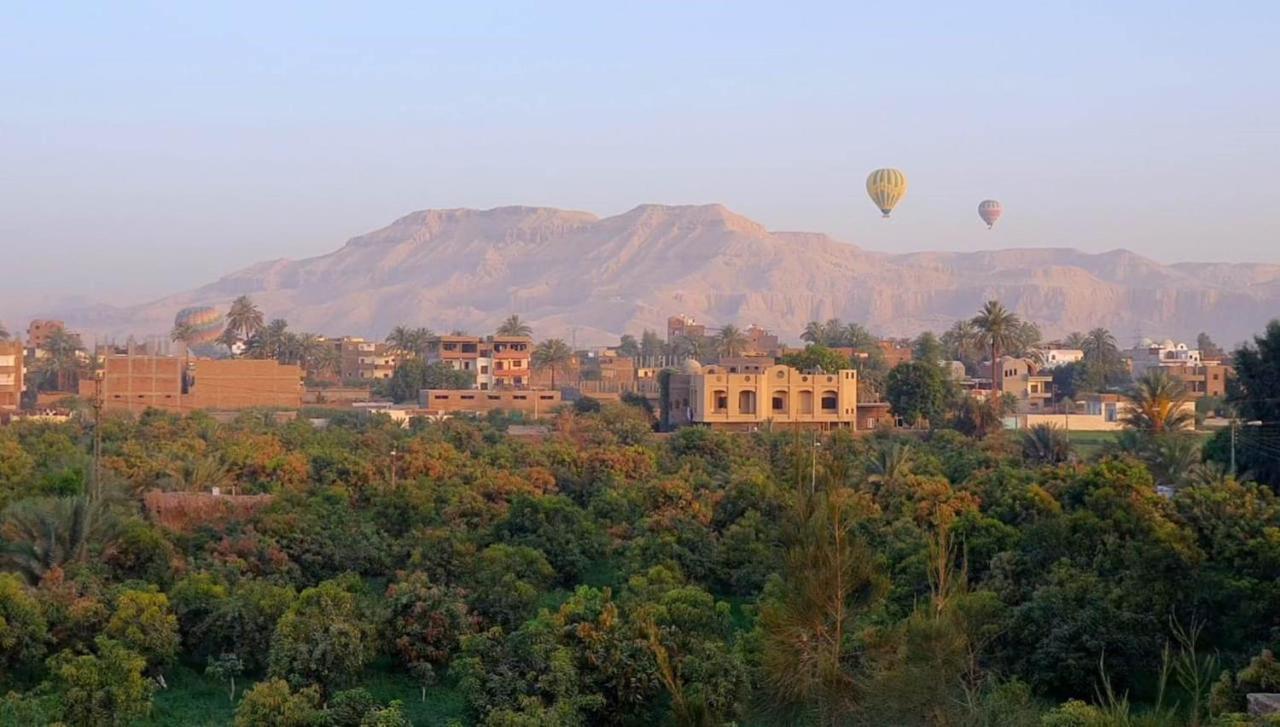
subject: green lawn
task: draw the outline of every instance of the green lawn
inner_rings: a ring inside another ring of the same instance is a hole
[[[1091,459],[1101,454],[1106,445],[1114,442],[1117,436],[1116,432],[1080,431],[1069,431],[1068,435],[1075,450],[1082,459]]]
[[[232,724],[234,709],[223,686],[184,666],[172,668],[166,676],[169,688],[155,692],[152,716],[138,724],[146,726],[212,727]],[[452,685],[444,684],[428,690],[426,702],[421,701],[421,691],[409,676],[391,671],[389,663],[377,663],[366,671],[360,686],[366,689],[380,702],[401,701],[406,714],[414,725],[442,727],[454,721],[467,725],[465,700]],[[237,703],[244,692],[237,691]],[[251,681],[243,687],[253,687]]]

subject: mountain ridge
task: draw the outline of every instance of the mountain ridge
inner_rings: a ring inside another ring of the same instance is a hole
[[[1041,324],[1049,337],[1101,325],[1111,328],[1121,340],[1155,334],[1188,338],[1205,329],[1225,341],[1237,341],[1260,329],[1280,308],[1280,265],[1245,263],[1160,263],[1123,248],[1092,254],[1073,248],[1016,248],[971,251],[890,253],[865,249],[816,232],[774,231],[719,204],[675,205],[642,204],[614,216],[536,206],[418,210],[350,240],[332,252],[297,260],[279,258],[249,265],[201,287],[137,306],[67,313],[67,322],[109,335],[166,333],[176,310],[189,305],[225,305],[241,293],[254,297],[269,318],[283,317],[299,330],[380,337],[396,324],[488,331],[513,311],[529,321],[540,336],[576,336],[579,343],[605,343],[647,327],[664,330],[666,316],[683,313],[713,325],[757,323],[793,341],[808,320],[836,317],[860,321],[884,335],[912,335],[924,329],[939,330],[974,312],[985,299],[998,298],[1013,310]]]

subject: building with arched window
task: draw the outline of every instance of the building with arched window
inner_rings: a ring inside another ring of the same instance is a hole
[[[681,374],[672,374],[667,386],[668,398],[665,406],[671,424],[698,424],[737,430],[772,428],[858,428],[857,375],[856,370],[842,370],[835,373],[805,372],[783,365],[762,366],[757,368],[710,365]]]

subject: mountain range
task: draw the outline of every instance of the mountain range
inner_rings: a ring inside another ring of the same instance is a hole
[[[970,252],[889,253],[866,250],[819,233],[773,231],[718,204],[690,206],[642,205],[620,215],[601,218],[586,212],[515,206],[484,210],[450,209],[415,211],[380,229],[355,237],[334,252],[301,260],[278,259],[255,264],[202,287],[138,306],[85,308],[63,313],[70,324],[105,335],[166,334],[178,309],[193,305],[227,306],[237,295],[250,295],[270,318],[285,318],[295,330],[380,337],[398,323],[488,333],[509,313],[519,313],[540,337],[559,336],[584,344],[615,342],[621,333],[653,328],[663,332],[668,315],[687,314],[709,325],[756,323],[794,341],[807,322],[835,317],[863,323],[881,335],[908,336],[929,328],[940,332],[958,318],[971,316],[986,299],[997,299],[1022,316],[1039,323],[1047,337],[1105,325],[1126,345],[1141,336],[1187,338],[1207,330],[1223,343],[1243,340],[1280,313],[1280,264],[1184,263],[1165,265],[1123,249],[1094,255],[1067,248],[1025,248]]]

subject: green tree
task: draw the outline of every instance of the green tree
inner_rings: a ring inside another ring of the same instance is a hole
[[[324,722],[320,691],[316,686],[305,687],[295,692],[287,681],[280,679],[271,679],[259,683],[246,692],[235,714],[234,727],[319,727]]]
[[[212,656],[208,658],[205,675],[217,681],[226,682],[229,688],[229,700],[234,704],[236,692],[236,680],[244,671],[244,665],[241,659],[234,654],[223,653],[216,658]]]
[[[146,659],[149,667],[157,669],[172,663],[178,651],[179,645],[178,623],[165,594],[151,591],[125,590],[117,598],[114,611],[103,633]]]
[[[835,351],[820,344],[810,344],[800,351],[792,351],[781,357],[780,363],[794,368],[801,371],[814,372],[836,373],[840,370],[851,368],[850,361],[846,357]]]
[[[38,377],[37,387],[41,390],[48,390],[72,392],[77,390],[79,377],[88,372],[90,359],[85,352],[80,337],[58,328],[47,338],[43,348],[44,355],[37,360],[34,370]]]
[[[15,575],[0,572],[0,684],[10,684],[15,674],[33,668],[44,655],[49,638],[48,627],[39,603],[23,581]]]
[[[1023,458],[1031,463],[1054,465],[1069,461],[1072,455],[1072,447],[1070,439],[1066,431],[1051,424],[1037,424],[1023,433],[1021,440],[1021,447]]]
[[[1008,311],[999,301],[989,300],[971,321],[972,325],[980,334],[982,342],[989,352],[991,360],[991,379],[993,389],[999,388],[999,357],[1001,352],[1012,350],[1018,347],[1021,321],[1016,315]]]
[[[648,358],[656,357],[663,354],[665,347],[661,337],[657,332],[650,329],[645,329],[642,334],[639,346],[641,356]]]
[[[237,343],[246,341],[260,333],[264,327],[264,317],[262,312],[247,295],[241,295],[234,300],[226,316],[227,326],[219,341],[230,348]]]
[[[0,566],[19,572],[31,583],[36,583],[52,569],[85,560],[87,556],[114,541],[117,531],[117,522],[112,512],[100,502],[91,502],[85,495],[70,497],[53,498],[45,497],[26,499],[10,504],[0,516]]]
[[[375,386],[376,392],[389,397],[397,403],[417,401],[422,390],[435,390],[470,389],[474,384],[474,372],[455,369],[443,362],[428,363],[419,358],[400,361],[390,378],[379,382]]]
[[[550,372],[552,389],[556,387],[556,373],[565,371],[572,364],[574,356],[572,349],[562,339],[549,339],[538,344],[532,353],[531,362],[535,369]]]
[[[386,595],[390,613],[389,624],[392,652],[408,670],[413,671],[425,664],[433,669],[446,667],[459,646],[461,638],[471,631],[471,617],[465,601],[465,592],[460,589],[432,584],[425,573],[416,572],[406,576],[389,586]]]
[[[1248,471],[1256,480],[1280,489],[1280,452],[1276,452],[1280,437],[1280,320],[1272,320],[1266,327],[1265,331],[1236,351],[1233,358],[1236,375],[1228,399],[1244,421],[1261,421],[1261,426],[1243,426],[1238,428],[1237,462],[1239,471]],[[1230,460],[1228,455],[1222,461]]]
[[[528,546],[546,554],[547,559],[563,583],[574,584],[586,568],[606,548],[605,543],[595,524],[579,506],[565,496],[519,496],[513,500],[506,516],[495,528],[495,534],[501,543]]]
[[[640,355],[641,351],[640,345],[635,337],[630,334],[625,334],[621,336],[618,348],[618,355],[624,357],[636,358]]]
[[[912,353],[913,359],[929,363],[940,363],[946,356],[944,344],[930,331],[924,331],[913,341]]]
[[[941,424],[952,397],[951,384],[941,367],[931,363],[912,361],[901,363],[890,370],[886,383],[886,398],[895,414],[912,426],[926,420],[934,426]]]
[[[89,727],[128,725],[141,718],[150,710],[152,685],[143,675],[147,660],[114,640],[100,636],[96,641],[96,654],[74,654],[69,651],[60,652],[49,660],[48,666],[52,688],[58,694],[62,709],[62,720],[69,725]]]
[[[500,543],[489,546],[480,552],[470,573],[471,606],[482,616],[512,630],[531,613],[537,600],[551,585],[556,573],[542,552],[527,546],[509,545]]]
[[[269,663],[271,676],[283,678],[296,685],[317,684],[327,692],[349,683],[360,674],[373,652],[372,625],[360,611],[356,597],[338,581],[331,580],[305,590],[278,622],[272,642]]]
[[[425,358],[437,339],[436,335],[429,329],[424,327],[412,328],[400,325],[393,328],[385,340],[392,352],[402,359]]]
[[[516,336],[531,337],[533,333],[532,327],[522,320],[519,315],[511,314],[498,328],[495,335],[504,336]]]
[[[1174,432],[1188,428],[1194,424],[1194,412],[1185,406],[1189,400],[1189,395],[1184,384],[1158,367],[1149,369],[1135,384],[1134,390],[1126,397],[1130,407],[1122,421],[1131,428],[1152,434]]]
[[[721,358],[732,358],[740,356],[744,353],[749,342],[745,333],[732,324],[725,324],[715,335],[713,344],[717,355]]]

